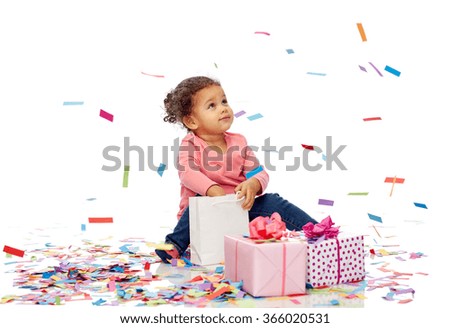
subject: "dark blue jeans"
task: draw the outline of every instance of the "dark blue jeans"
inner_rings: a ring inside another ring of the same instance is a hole
[[[309,222],[316,224],[317,222],[301,209],[283,198],[276,193],[269,193],[255,198],[255,201],[249,213],[249,220],[251,221],[259,216],[271,216],[274,212],[278,212],[285,223],[288,230],[301,230],[304,225]],[[166,243],[173,244],[181,256],[188,247],[190,243],[189,216],[189,208],[186,209],[180,218],[173,232],[166,236]]]

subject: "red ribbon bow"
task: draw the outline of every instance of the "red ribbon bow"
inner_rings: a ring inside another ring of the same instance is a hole
[[[308,238],[319,238],[323,236],[327,239],[330,238],[334,238],[338,235],[339,231],[339,227],[332,227],[333,223],[330,216],[328,216],[319,223],[315,224],[309,222],[303,226],[304,235]]]
[[[251,239],[260,239],[258,240],[266,239],[270,239],[274,238],[277,239],[281,239],[286,229],[286,224],[282,220],[278,212],[274,212],[270,218],[266,217],[260,216],[256,218],[249,223],[249,231]]]

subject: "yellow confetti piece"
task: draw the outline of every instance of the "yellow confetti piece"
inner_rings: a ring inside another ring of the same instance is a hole
[[[256,307],[255,301],[254,301],[251,299],[246,299],[248,300],[243,299],[239,299],[235,301],[235,303],[238,307],[245,308],[252,308]]]
[[[162,299],[156,299],[154,300],[150,300],[146,302],[146,305],[152,306],[155,305],[164,304],[168,304],[168,302],[166,300]]]
[[[152,247],[159,250],[171,250],[173,249],[173,245],[172,244],[158,243],[149,242],[145,244],[149,247]]]
[[[377,252],[383,256],[387,256],[391,254],[390,253],[384,249],[381,249]]]

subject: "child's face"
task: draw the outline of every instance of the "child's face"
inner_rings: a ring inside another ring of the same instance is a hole
[[[206,134],[211,135],[220,134],[228,130],[232,125],[234,117],[233,112],[227,101],[226,96],[221,86],[213,85],[200,90],[193,96],[193,103],[194,103],[191,115],[187,120],[193,125],[189,128],[197,134]]]

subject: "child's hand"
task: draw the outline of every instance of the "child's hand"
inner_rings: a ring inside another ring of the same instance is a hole
[[[223,188],[218,185],[214,185],[209,188],[208,189],[206,193],[207,196],[222,196],[226,195],[226,194]]]
[[[246,198],[245,199],[242,205],[242,208],[246,210],[250,210],[252,208],[254,201],[255,197],[260,190],[261,190],[261,185],[259,181],[255,178],[251,178],[241,183],[235,188],[235,192],[240,192],[240,196],[244,196]]]

